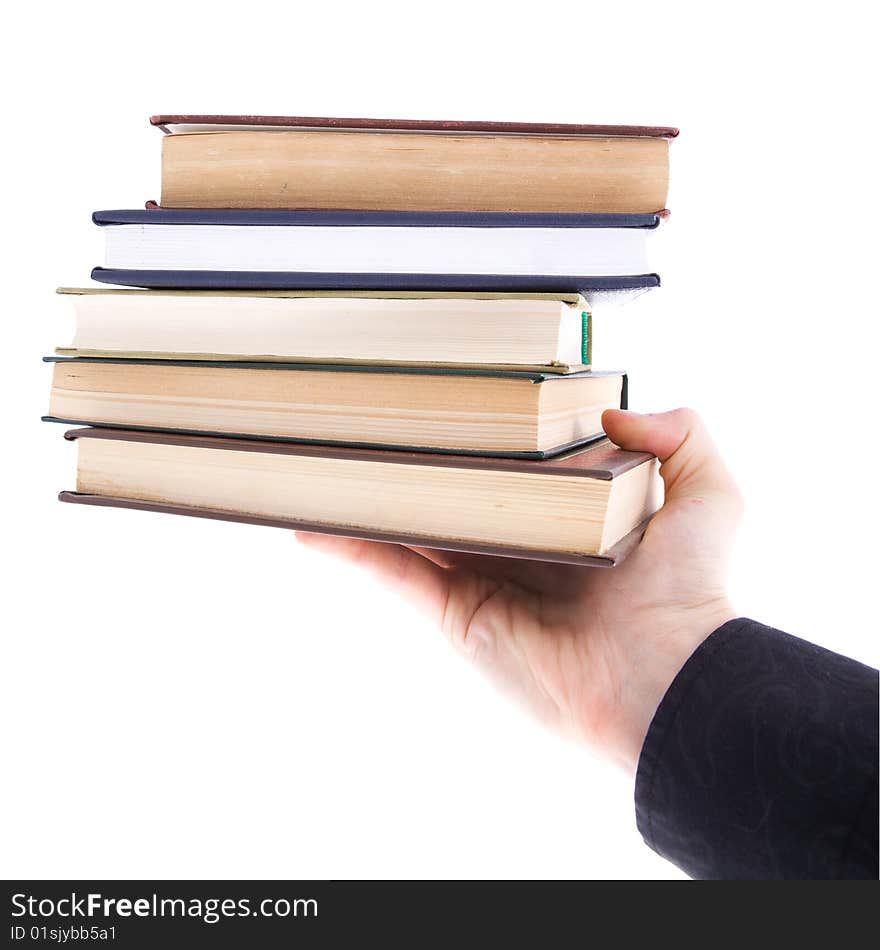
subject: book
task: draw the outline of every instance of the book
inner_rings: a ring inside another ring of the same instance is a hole
[[[278,211],[173,211],[168,210],[96,211],[92,219],[104,231],[106,267],[92,270],[92,278],[102,282],[144,287],[360,290],[439,290],[564,293],[654,287],[660,280],[648,267],[646,234],[661,221],[657,215],[499,215]]]
[[[96,211],[92,220],[103,229],[106,245],[105,268],[96,268],[91,275],[100,282],[147,287],[206,288],[510,291],[565,293],[650,287],[660,282],[648,265],[646,234],[660,224],[658,215],[492,214],[302,211],[146,210]]]
[[[625,407],[627,398],[626,376],[619,372],[557,374],[469,369],[302,363],[140,360],[46,357],[55,363],[48,418],[75,423],[358,445],[543,457],[602,436],[601,416],[604,409]]]
[[[125,507],[271,525],[454,550],[610,566],[619,561],[637,542],[646,519],[658,508],[660,499],[656,462],[652,456],[618,449],[606,441],[550,461],[534,462],[442,455],[319,447],[102,429],[84,429],[65,433],[78,444],[77,492],[62,492],[60,500],[94,505]]]
[[[162,291],[61,288],[57,291],[74,303],[77,327],[71,346],[56,348],[56,355],[103,357],[346,363],[359,362],[400,365],[475,366],[569,372],[582,370],[590,365],[590,312],[586,301],[577,294],[469,294],[433,292],[231,291]]]
[[[665,208],[668,185],[668,143],[678,130],[658,127],[243,116],[154,116],[151,122],[170,133],[163,138],[161,205],[168,208],[293,208],[436,211],[652,213]]]

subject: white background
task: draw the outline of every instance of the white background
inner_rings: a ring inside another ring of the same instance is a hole
[[[284,531],[59,505],[54,494],[74,485],[75,454],[57,426],[41,424],[51,375],[39,357],[72,337],[70,305],[53,297],[54,286],[84,284],[103,252],[91,210],[133,207],[158,196],[160,133],[146,124],[151,112],[248,113],[677,124],[683,133],[673,147],[672,219],[653,238],[665,286],[597,322],[599,363],[631,372],[633,408],[657,410],[688,403],[704,415],[745,493],[748,511],[732,570],[731,593],[739,611],[876,665],[876,259],[875,254],[876,104],[867,69],[874,56],[865,3],[718,5],[604,3],[478,4],[191,4],[19,4],[8,12],[4,57],[4,244],[3,482],[2,841],[0,872],[5,877],[680,877],[678,872],[644,847],[634,826],[631,781],[583,751],[550,737],[493,694],[418,615],[353,571],[303,549]]]

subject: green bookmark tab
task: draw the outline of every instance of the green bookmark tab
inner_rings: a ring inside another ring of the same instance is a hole
[[[585,310],[581,313],[582,321],[582,363],[586,365],[591,365],[591,316],[590,312]]]

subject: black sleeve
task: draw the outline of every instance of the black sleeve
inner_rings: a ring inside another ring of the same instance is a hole
[[[878,671],[748,619],[738,619],[721,626],[697,649],[673,681],[654,717],[640,755],[635,792],[637,825],[648,846],[694,877],[705,879],[795,879],[878,878]]]

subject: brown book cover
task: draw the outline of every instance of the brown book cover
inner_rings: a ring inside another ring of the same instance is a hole
[[[558,135],[573,136],[647,137],[672,139],[680,133],[675,127],[657,126],[520,122],[467,120],[431,120],[282,116],[239,115],[161,114],[150,117],[150,123],[166,133],[171,133],[175,126],[203,126],[275,128],[312,128],[321,129],[406,131],[460,133]]]
[[[361,449],[169,434],[134,430],[85,428],[66,431],[65,438],[70,441],[87,438],[276,454],[370,461],[397,464],[536,473],[611,480],[652,459],[650,454],[619,449],[607,439],[588,447],[551,459],[541,461],[474,456],[459,456],[413,452]],[[277,527],[447,550],[582,565],[614,567],[639,543],[647,521],[599,556],[523,550],[502,546],[393,534],[283,519],[266,519],[224,510],[170,505],[128,498],[64,491],[59,494],[59,501],[103,507],[118,507]]]

